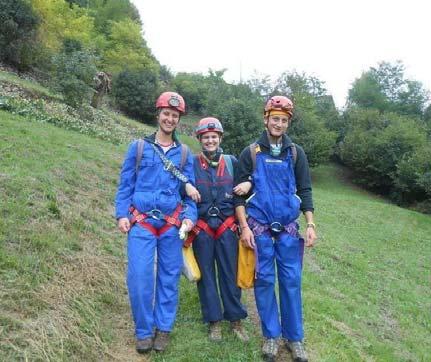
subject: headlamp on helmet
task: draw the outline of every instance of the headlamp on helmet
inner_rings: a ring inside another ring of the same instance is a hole
[[[216,132],[222,135],[224,131],[221,123],[217,118],[211,117],[207,117],[200,120],[195,130],[195,133],[198,138],[203,134],[207,132]]]
[[[185,102],[182,96],[175,92],[163,92],[159,97],[156,102],[156,107],[157,109],[164,108],[172,108],[178,111],[182,114],[186,113],[185,112]]]

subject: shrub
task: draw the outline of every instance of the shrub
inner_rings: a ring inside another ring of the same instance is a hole
[[[317,118],[313,113],[299,110],[296,110],[290,127],[288,133],[294,142],[302,146],[307,155],[310,166],[315,166],[327,162],[333,153],[335,142],[337,136],[336,132],[331,131],[326,128],[323,121]]]
[[[396,192],[408,184],[403,181],[397,186],[397,180],[400,176],[399,164],[404,160],[409,160],[415,152],[426,144],[425,133],[413,119],[389,113],[381,115],[378,111],[357,109],[349,113],[346,135],[340,146],[340,159],[355,171],[356,181],[360,184],[386,194],[390,194],[397,202],[403,202],[403,196]],[[407,187],[414,189],[413,183]],[[403,176],[407,171],[402,171]]]
[[[5,62],[23,70],[27,69],[33,62],[32,53],[35,47],[35,42],[36,30],[39,20],[33,11],[30,5],[27,1],[21,0],[12,1],[8,0],[0,0],[0,59]]]
[[[427,200],[431,203],[431,145],[429,142],[418,148],[414,152],[407,154],[401,159],[397,165],[395,184],[396,190],[401,196],[402,200],[409,201],[422,201]]]
[[[76,46],[69,48],[70,44],[69,43],[64,52],[54,56],[53,61],[55,72],[54,83],[53,87],[63,94],[65,102],[72,107],[77,107],[88,101],[94,91],[92,87],[93,85],[93,78],[97,71],[95,64],[95,57],[90,53],[86,51],[74,50]]]
[[[151,70],[133,71],[126,70],[120,73],[113,81],[113,93],[115,100],[115,102],[120,109],[130,116],[141,119],[147,123],[153,122],[155,113],[155,102],[160,92],[159,82],[157,73]]]

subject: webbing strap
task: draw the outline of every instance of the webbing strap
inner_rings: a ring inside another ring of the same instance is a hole
[[[138,142],[137,147],[136,162],[135,166],[136,172],[136,176],[139,172],[139,168],[143,153],[144,145],[145,141],[143,139],[139,139]]]
[[[206,232],[210,237],[216,240],[220,238],[223,233],[228,229],[232,230],[235,233],[238,227],[235,222],[236,220],[234,215],[227,218],[216,230],[212,229],[203,219],[199,219],[196,224],[190,232],[189,235],[184,244],[185,247],[189,247],[193,242],[197,235],[202,231]]]
[[[136,176],[138,176],[140,163],[142,159],[145,141],[144,139],[138,139],[136,157],[136,161],[135,166]],[[181,144],[181,159],[180,163],[179,170],[182,171],[186,162],[187,157],[188,149],[187,145],[183,144]]]
[[[224,155],[222,156],[225,161],[226,165],[227,168],[229,173],[232,177],[234,176],[234,172],[233,167],[232,160],[230,155]]]
[[[261,152],[260,147],[261,146],[257,143],[253,143],[249,146],[250,150],[252,163],[253,171],[254,172],[256,168],[256,157],[257,153]],[[293,164],[295,165],[297,160],[297,151],[295,143],[293,143],[288,147],[290,147],[292,155],[293,160]]]
[[[179,204],[172,215],[168,216],[164,215],[163,218],[166,222],[160,229],[155,228],[154,226],[144,220],[150,216],[145,213],[141,213],[135,208],[131,206],[130,211],[133,216],[131,220],[131,224],[133,225],[137,223],[144,227],[157,237],[160,237],[164,232],[168,231],[171,227],[175,226],[180,227],[182,222],[178,218],[183,206]]]

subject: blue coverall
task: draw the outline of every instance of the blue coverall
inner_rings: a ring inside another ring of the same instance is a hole
[[[155,329],[166,332],[171,331],[175,320],[178,302],[178,285],[183,263],[182,254],[182,246],[183,242],[178,236],[178,228],[174,226],[157,238],[153,233],[136,223],[128,233],[128,246],[127,251],[128,259],[127,282],[132,313],[135,325],[135,332],[137,340],[152,337]],[[180,220],[187,218],[195,224],[197,217],[196,205],[189,197],[182,197],[180,193],[181,181],[170,172],[165,170],[160,156],[156,154],[151,145],[155,140],[155,134],[145,139],[144,147],[137,180],[135,169],[136,165],[137,141],[131,143],[125,157],[120,177],[120,181],[116,197],[116,218],[130,217],[129,207],[133,206],[142,214],[158,208],[165,216],[171,216],[179,203],[183,202],[183,210],[180,215]],[[181,144],[175,138],[175,145],[164,154],[180,169],[181,160]],[[182,170],[183,174],[194,184],[193,162],[192,154],[188,152],[187,158]],[[150,218],[145,219],[157,229],[165,225],[167,221]],[[157,252],[157,265],[156,276],[154,272],[154,264]],[[162,153],[164,151],[157,145]]]
[[[203,318],[204,322],[215,322],[224,319],[231,321],[237,321],[247,317],[247,313],[241,302],[241,290],[236,286],[238,247],[238,236],[228,228],[216,241],[204,231],[200,232],[193,242],[193,250],[203,278],[197,284]],[[198,205],[198,211],[199,219],[203,220],[215,231],[227,217],[234,215],[233,188],[233,177],[224,161],[219,163],[218,167],[211,167],[200,155],[194,157],[194,169],[196,180],[196,186],[201,196],[201,201]],[[230,157],[234,170],[237,160],[232,156],[224,155],[220,157]],[[217,284],[216,275],[218,276],[219,295]],[[223,310],[220,301],[220,297],[223,304]]]
[[[303,339],[301,284],[303,241],[296,232],[292,235],[284,231],[274,236],[268,230],[255,238],[255,242],[258,249],[258,272],[254,287],[256,303],[262,326],[263,335],[267,338],[277,338],[281,335],[291,341],[299,341]],[[256,168],[253,174],[254,195],[249,201],[246,208],[248,216],[262,225],[268,225],[276,221],[283,226],[294,225],[297,232],[296,220],[300,213],[300,205],[301,201],[296,194],[296,184],[294,170],[294,163],[291,149],[288,150],[286,158],[274,157],[267,153],[262,152],[256,153]],[[277,272],[279,287],[280,312],[275,293],[275,283],[276,277],[275,264],[277,264]]]

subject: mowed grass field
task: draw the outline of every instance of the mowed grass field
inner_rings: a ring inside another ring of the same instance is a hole
[[[116,230],[113,214],[113,202],[120,168],[126,145],[116,145],[47,124],[29,122],[25,118],[0,111],[0,361],[260,361],[261,331],[254,315],[245,324],[253,339],[246,346],[236,341],[225,323],[223,343],[215,344],[208,342],[206,326],[201,323],[200,309],[195,285],[182,279],[179,311],[169,350],[162,354],[151,353],[140,357],[134,351],[133,331],[125,285],[125,239]],[[330,164],[313,170],[314,193],[319,240],[315,249],[305,251],[303,289],[305,340],[311,361],[429,361],[431,354],[430,334],[431,328],[430,303],[431,217],[395,206],[352,185],[342,168]],[[247,292],[243,299],[252,312],[252,293]],[[282,358],[289,356],[282,350]]]

